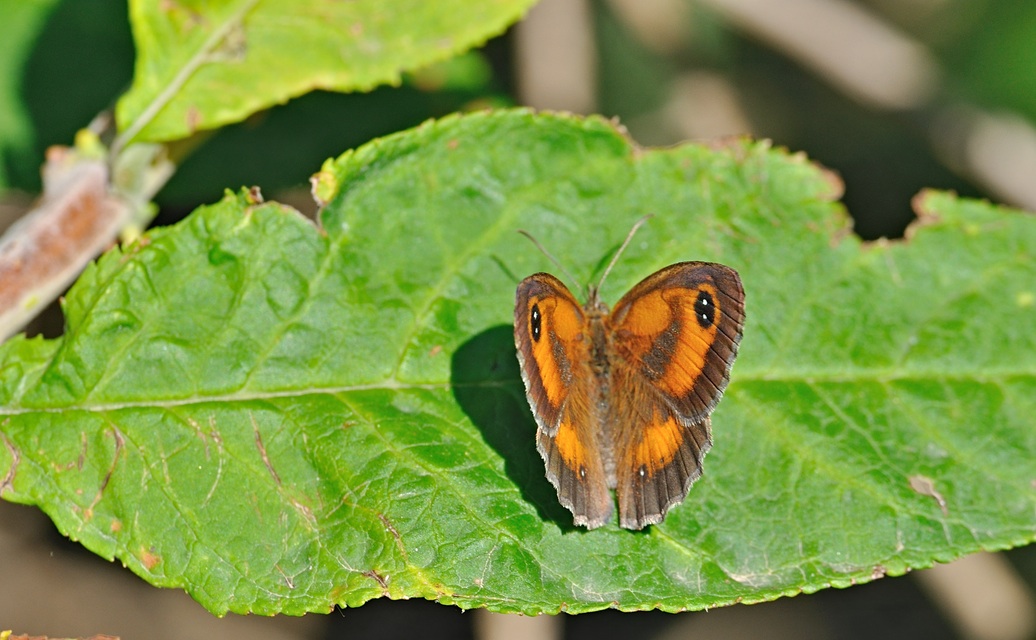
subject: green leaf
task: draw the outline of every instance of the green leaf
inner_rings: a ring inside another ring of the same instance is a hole
[[[100,259],[66,296],[67,332],[59,341],[13,339],[0,348],[0,496],[42,507],[64,533],[106,558],[117,558],[154,585],[182,587],[212,612],[303,613],[385,596],[434,598],[443,603],[528,613],[601,609],[698,609],[850,585],[974,552],[1029,543],[1036,533],[1036,336],[1036,218],[935,192],[918,198],[923,217],[906,241],[863,244],[849,233],[836,180],[799,157],[744,140],[722,148],[687,145],[665,150],[637,150],[609,121],[514,111],[450,118],[372,143],[324,165],[322,231],[282,205],[257,203],[244,191]],[[713,415],[715,446],[705,461],[705,475],[662,524],[634,533],[612,524],[590,532],[574,527],[545,478],[516,364],[510,325],[518,280],[551,264],[515,230],[525,228],[575,272],[574,290],[595,279],[636,218],[655,213],[624,253],[601,294],[608,302],[663,265],[688,258],[721,261],[740,270],[747,294],[748,324],[726,396]]]
[[[9,186],[8,165],[12,156],[24,156],[30,153],[34,142],[32,124],[25,106],[21,88],[23,81],[24,66],[38,35],[57,0],[23,0],[18,2],[7,2],[0,4],[0,159],[0,191]]]
[[[315,89],[342,91],[367,91],[379,85],[399,83],[401,71],[418,69],[478,45],[519,19],[535,0],[355,0],[348,2],[321,0],[226,0],[222,2],[164,2],[160,0],[131,0],[131,18],[138,54],[134,83],[116,107],[117,122],[127,139],[158,141],[182,138],[196,131],[240,121],[251,114]]]

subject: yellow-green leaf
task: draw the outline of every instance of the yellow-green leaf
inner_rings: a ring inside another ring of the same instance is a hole
[[[131,0],[131,22],[138,55],[132,88],[118,103],[116,114],[119,128],[127,139],[154,141],[180,139],[198,130],[210,129],[242,120],[249,115],[315,89],[342,91],[367,91],[379,85],[399,83],[402,71],[413,71],[483,43],[520,18],[535,0],[354,0],[246,0],[197,1]]]

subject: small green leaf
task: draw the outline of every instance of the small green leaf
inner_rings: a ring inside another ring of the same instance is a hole
[[[478,45],[519,19],[536,0],[354,0],[347,2],[324,0],[227,0],[223,2],[166,2],[159,0],[131,0],[131,19],[138,56],[132,88],[117,104],[117,122],[127,139],[154,141],[178,139],[197,131],[237,122],[251,114],[316,89],[364,92],[382,84],[398,84],[402,71],[418,69]]]
[[[923,217],[905,241],[864,244],[849,233],[835,181],[804,160],[747,140],[717,149],[691,145],[648,151],[635,148],[607,121],[514,111],[450,118],[371,143],[324,166],[322,231],[285,207],[233,195],[98,261],[67,295],[67,334],[57,341],[14,339],[0,347],[0,496],[42,507],[65,533],[106,558],[117,558],[154,585],[182,587],[212,612],[303,613],[380,598],[425,597],[460,606],[530,613],[601,609],[698,609],[850,585],[974,552],[1027,544],[1036,534],[1036,218],[935,192],[918,198]],[[682,259],[716,260],[740,270],[747,294],[747,325],[728,393],[713,415],[715,447],[705,460],[705,475],[662,524],[634,533],[612,524],[590,532],[575,527],[545,478],[516,363],[510,322],[518,280],[551,264],[515,230],[526,228],[576,273],[573,291],[595,279],[636,218],[655,213],[624,253],[601,294],[610,303],[653,270]]]

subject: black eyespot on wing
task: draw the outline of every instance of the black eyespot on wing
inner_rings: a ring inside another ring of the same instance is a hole
[[[530,315],[531,333],[533,340],[538,342],[541,336],[541,327],[542,319],[540,311],[537,304],[533,304]]]
[[[715,303],[711,295],[705,291],[700,291],[694,306],[695,315],[700,326],[704,329],[708,329],[714,324],[716,311],[715,307]]]

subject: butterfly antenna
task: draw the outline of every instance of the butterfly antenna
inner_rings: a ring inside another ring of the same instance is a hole
[[[536,247],[542,253],[556,265],[566,276],[570,282],[575,283],[580,282],[564,265],[542,246],[537,239],[528,232],[520,228],[517,232],[524,236],[532,242]]]
[[[597,290],[600,290],[606,278],[627,246],[631,241],[634,235],[642,225],[646,223],[649,219],[653,217],[653,214],[647,214],[639,219],[631,228],[622,244],[613,256],[597,284]]]

